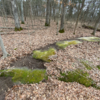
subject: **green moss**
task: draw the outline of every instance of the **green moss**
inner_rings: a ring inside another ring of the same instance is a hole
[[[12,81],[15,83],[20,81],[20,82],[25,84],[28,83],[38,83],[44,79],[48,80],[47,79],[46,70],[39,70],[35,69],[37,70],[22,69],[17,68],[15,69],[4,70],[1,74],[0,77],[4,76],[7,77],[12,77]]]
[[[71,40],[73,41],[69,41],[59,42],[56,43],[57,46],[63,49],[64,48],[70,45],[74,44],[75,45],[81,43],[82,43],[82,42],[75,40]]]
[[[18,28],[14,27],[16,28],[13,30],[18,31],[20,31],[24,29],[22,27]]]
[[[13,49],[16,50],[17,50],[17,48]]]
[[[33,51],[33,58],[42,60],[48,62],[50,62],[49,56],[54,55],[56,54],[56,50],[52,48],[48,49],[50,50],[45,51],[41,52],[43,51],[37,50]]]
[[[88,62],[82,60],[81,63],[89,70],[93,69],[92,68],[88,63]]]
[[[73,33],[74,35],[76,34],[74,33]]]
[[[50,24],[45,23],[45,26],[50,26]]]
[[[87,72],[83,72],[82,70],[77,69],[77,70],[66,73],[68,74],[64,73],[61,73],[61,77],[57,78],[60,80],[66,82],[77,82],[86,86],[86,87],[93,86],[94,86],[94,82],[95,83],[91,78],[88,78],[89,74]]]
[[[99,85],[98,87],[95,83],[92,85],[91,86],[97,89],[100,89]]]
[[[5,77],[13,76],[14,75],[11,71],[10,69],[6,70],[0,70],[0,77],[6,76]]]
[[[100,65],[95,66],[100,70]]]
[[[21,24],[25,24],[26,23],[22,21]]]
[[[59,30],[59,33],[64,33],[65,32],[63,28],[62,30]]]
[[[95,35],[94,31],[93,33],[92,31],[91,35]]]
[[[82,38],[77,38],[79,39],[89,41],[95,42],[99,42],[100,40],[100,38],[98,37],[80,37]]]

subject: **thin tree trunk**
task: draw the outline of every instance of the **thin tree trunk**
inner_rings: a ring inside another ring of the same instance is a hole
[[[55,7],[53,5],[53,16],[55,22]]]
[[[12,5],[12,9],[14,17],[15,25],[15,29],[16,31],[21,30],[20,23],[19,24],[19,19],[18,12],[16,4],[16,0],[13,0],[11,1]]]
[[[72,17],[73,7],[71,6],[73,5],[69,6],[69,10],[68,19],[67,20],[71,19]]]
[[[83,0],[82,5],[79,12],[76,22],[74,30],[74,34],[73,32],[74,35],[78,24],[79,19],[82,9],[83,9],[85,0]]]
[[[23,0],[21,0],[21,24],[22,24],[26,23],[24,21],[24,15],[23,4]]]
[[[47,4],[46,11],[46,19],[45,26],[50,26],[50,0],[47,0]]]
[[[3,9],[3,11],[5,23],[6,26],[6,24],[8,20],[7,21],[7,16],[6,12],[4,8],[4,1],[2,1]]]
[[[96,22],[94,28],[92,35],[95,35],[96,32],[100,22],[100,15],[99,13],[99,17]]]
[[[60,28],[59,32],[62,33],[64,33],[64,26],[65,14],[65,0],[63,0],[62,4],[62,8],[61,21]]]
[[[0,37],[0,44],[3,54],[3,58],[5,58],[9,55],[8,54],[4,46],[3,41],[1,37],[1,34]]]
[[[32,23],[32,29],[33,27],[33,13],[32,4],[32,0],[30,0],[30,5],[29,3],[30,7],[30,12],[32,12],[28,14],[30,14],[30,18]]]
[[[50,18],[52,15],[52,4],[50,2]]]
[[[26,8],[27,6],[25,2],[23,6],[24,8],[24,18],[26,22],[26,16],[27,18],[26,11],[27,13]]]

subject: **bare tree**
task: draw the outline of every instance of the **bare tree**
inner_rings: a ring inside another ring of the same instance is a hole
[[[61,19],[60,30],[59,31],[60,33],[64,33],[64,26],[65,14],[65,5],[66,7],[65,2],[67,0],[63,0],[62,2],[62,6]]]
[[[95,35],[96,32],[100,22],[100,14],[99,12],[99,16],[95,24],[94,29],[92,35]]]
[[[50,26],[50,0],[47,0],[46,13],[46,19],[45,26]]]
[[[84,4],[85,0],[83,0],[82,5],[78,14],[78,15],[75,26],[74,31],[73,35],[74,33],[75,35],[75,33],[78,23],[79,18],[81,13],[84,6]],[[79,5],[79,7],[80,7],[80,6]]]
[[[23,29],[22,28],[21,29],[19,19],[18,12],[16,2],[16,0],[11,0],[12,5],[12,9],[14,17],[15,25],[15,31],[19,31]]]
[[[21,24],[22,24],[26,23],[24,21],[24,15],[23,4],[23,0],[21,0]]]
[[[3,53],[3,57],[1,58],[5,58],[9,55],[6,50],[4,46],[3,41],[1,37],[1,34],[0,36],[0,45]]]
[[[29,1],[30,9],[29,11],[32,13],[30,13],[30,17],[32,24],[32,28],[33,26],[33,13],[32,4],[32,0]]]

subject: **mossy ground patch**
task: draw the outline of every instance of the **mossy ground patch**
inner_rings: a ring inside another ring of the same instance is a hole
[[[24,68],[25,69],[19,68],[15,68],[13,69],[1,70],[0,73],[0,77],[12,77],[12,81],[15,82],[13,83],[20,82],[24,84],[29,83],[27,84],[32,83],[38,83],[44,79],[47,79],[46,70],[40,70],[38,69],[32,70]]]
[[[65,32],[63,28],[62,30],[59,30],[59,33],[64,33]]]
[[[57,42],[56,45],[61,48],[65,48],[66,47],[73,44],[74,45],[81,43],[82,43],[82,42],[75,40],[71,40],[73,41],[69,41]]]
[[[22,27],[18,28],[15,27],[14,31],[20,31],[24,29]]]
[[[49,56],[55,55],[56,54],[56,50],[52,48],[48,48],[50,49],[46,51],[41,52],[43,51],[37,50],[33,51],[33,58],[42,60],[48,62],[50,62]]]
[[[95,66],[100,70],[100,65]]]
[[[78,69],[77,70],[68,72],[67,74],[65,73],[61,73],[61,77],[57,78],[60,80],[66,82],[77,82],[81,84],[86,86],[87,87],[92,86],[96,87],[96,85],[94,81],[90,78],[88,78],[89,74],[88,73]]]
[[[89,70],[93,69],[92,68],[88,61],[83,60],[79,61]]]
[[[100,40],[100,38],[98,37],[82,37],[77,39],[84,40],[94,42],[99,42]]]
[[[45,23],[45,26],[50,26],[50,22],[49,24]]]

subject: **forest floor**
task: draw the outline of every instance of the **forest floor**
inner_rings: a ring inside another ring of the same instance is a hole
[[[40,61],[38,62],[37,60],[33,62],[32,61],[31,55],[33,51],[33,50],[42,49],[40,50],[46,49],[53,44],[58,41],[71,39],[75,39],[79,37],[90,36],[88,37],[93,36],[89,33],[92,33],[92,30],[82,28],[80,23],[78,27],[75,35],[73,35],[73,30],[74,26],[73,23],[69,23],[67,22],[65,26],[65,33],[60,33],[56,36],[56,28],[57,28],[56,24],[52,20],[51,25],[51,27],[45,27],[44,25],[44,21],[36,20],[36,22],[34,22],[34,26],[32,28],[32,25],[28,23],[26,27],[26,25],[21,25],[21,27],[25,28],[25,29],[19,32],[12,31],[15,29],[0,29],[1,34],[2,33],[4,32],[6,34],[1,35],[4,42],[4,44],[8,53],[12,55],[10,56],[5,59],[0,59],[0,69],[2,69],[17,66],[23,67],[22,63],[24,60],[24,63],[29,61],[30,59],[31,64],[27,63],[26,64],[27,67],[32,68],[33,66],[33,69],[38,67],[39,68],[46,68],[47,74],[52,76],[48,78],[47,82],[41,82],[38,84],[29,84],[15,85],[6,92],[5,100],[99,100],[100,98],[100,90],[98,90],[92,87],[86,87],[76,82],[64,82],[57,80],[57,76],[58,77],[60,73],[58,69],[59,69],[63,72],[65,72],[69,70],[74,70],[80,67],[79,60],[79,59],[83,59],[86,60],[91,63],[91,65],[95,66],[100,65],[100,45],[96,42],[89,42],[85,41],[84,40],[82,44],[68,46],[63,50],[58,49],[56,54],[57,56],[56,58],[52,58],[53,61],[49,63],[45,63]],[[97,82],[97,84],[100,84],[100,72],[96,67],[92,70],[87,70],[90,75],[91,78]],[[100,32],[96,32],[95,36],[100,37]],[[13,27],[15,25],[11,23],[12,24],[9,24],[9,27]],[[2,56],[2,52],[0,49],[0,57]],[[0,25],[1,28],[3,26],[1,25]],[[11,22],[10,19],[8,20]]]

